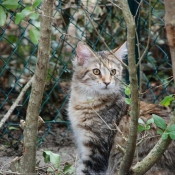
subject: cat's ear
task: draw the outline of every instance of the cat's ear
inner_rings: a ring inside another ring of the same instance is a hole
[[[83,65],[85,61],[86,60],[91,57],[93,56],[93,52],[87,45],[80,41],[80,43],[79,41],[76,49],[76,51],[78,64]]]
[[[122,58],[123,60],[128,53],[127,50],[127,42],[126,42],[124,43],[119,47],[113,50],[114,53],[116,57],[122,60]]]

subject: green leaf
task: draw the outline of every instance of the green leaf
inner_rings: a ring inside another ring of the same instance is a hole
[[[29,35],[31,40],[34,44],[38,44],[39,37],[40,35],[40,31],[36,30],[38,29],[31,28],[29,32]]]
[[[59,168],[60,166],[60,155],[54,153],[50,151],[44,151],[43,154],[44,160],[46,163],[50,162],[54,164],[56,168]]]
[[[6,18],[6,14],[3,8],[0,6],[0,26],[3,26],[5,24]]]
[[[19,24],[25,17],[22,13],[17,13],[15,19],[15,24]]]
[[[50,161],[50,154],[48,154],[48,151],[44,151],[43,153],[44,161],[45,163],[49,163]]]
[[[125,98],[125,103],[129,105],[131,104],[131,99],[129,98]]]
[[[36,0],[34,4],[33,5],[34,9],[35,8],[43,1],[41,0]]]
[[[168,95],[170,96],[166,96],[160,103],[162,105],[166,107],[169,106],[174,99],[173,95]]]
[[[139,124],[143,124],[144,125],[145,124],[143,120],[140,118],[139,117],[138,122]]]
[[[21,128],[10,126],[7,128],[10,130],[19,130]]]
[[[171,131],[170,133],[169,131],[169,135],[172,140],[175,140],[175,131]]]
[[[164,132],[160,129],[158,129],[157,132],[157,134],[162,135],[163,133]]]
[[[141,132],[145,130],[145,127],[142,125],[138,125],[138,132]]]
[[[131,94],[130,87],[128,85],[125,89],[125,95],[129,95],[128,96]]]
[[[26,7],[21,11],[22,15],[27,16],[35,11],[31,8],[33,7],[28,6]]]
[[[146,125],[145,129],[146,131],[150,130],[150,125]]]
[[[166,124],[164,120],[164,119],[157,115],[153,114],[152,114],[154,121],[154,122],[156,125],[158,127],[164,130],[166,129]]]
[[[149,125],[152,123],[154,123],[154,119],[153,118],[149,118],[151,119],[147,120],[146,124]]]
[[[75,169],[71,164],[67,163],[66,163],[63,170],[64,174],[73,174],[75,170]]]
[[[162,137],[163,140],[167,140],[168,138],[168,133],[164,132],[161,137]]]
[[[18,6],[18,0],[7,0],[3,2],[2,5],[4,5],[7,9],[12,10],[16,9]]]
[[[34,19],[34,20],[38,19],[39,15],[38,13],[33,13],[30,15],[30,19]]]
[[[171,125],[167,128],[167,130],[168,132],[175,131],[175,124]]]
[[[25,17],[32,13],[33,13],[33,11],[31,7],[28,6],[21,11],[21,12],[16,14],[15,23],[15,24],[19,24]]]

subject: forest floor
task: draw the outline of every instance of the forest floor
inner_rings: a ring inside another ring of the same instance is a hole
[[[60,155],[62,168],[65,166],[63,165],[68,163],[74,167],[75,167],[76,155],[76,150],[75,145],[73,139],[72,132],[70,131],[65,131],[57,125],[53,127],[52,126],[51,134],[47,134],[43,141],[38,148],[36,153],[37,163],[38,175],[45,175],[56,174],[54,173],[47,173],[47,171],[48,167],[52,167],[53,164],[44,162],[43,151],[48,151],[48,150]],[[2,143],[2,140],[0,143],[0,175],[12,175],[9,173],[10,167],[10,165],[14,158],[19,157],[22,155],[23,146],[20,143],[15,147],[10,144],[9,143],[8,145],[6,140],[6,144]],[[42,130],[39,132],[39,136],[44,134],[44,129],[40,129]],[[66,134],[63,138],[63,132],[66,132]],[[11,173],[14,175],[15,175],[15,173]]]

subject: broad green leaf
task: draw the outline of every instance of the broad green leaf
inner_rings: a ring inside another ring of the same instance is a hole
[[[3,26],[5,24],[6,18],[6,14],[3,8],[0,6],[0,26]]]
[[[142,125],[138,125],[138,132],[141,132],[145,130],[145,127]]]
[[[156,125],[158,127],[164,130],[166,129],[166,124],[164,120],[164,119],[157,115],[153,114],[152,114],[154,121],[154,122]]]
[[[162,137],[163,140],[167,140],[168,138],[168,133],[164,132],[161,137]]]
[[[15,23],[15,24],[19,24],[25,17],[34,12],[31,7],[28,6],[21,11],[21,12],[16,14]]]
[[[154,123],[154,119],[153,118],[149,118],[151,119],[147,120],[146,124],[148,125],[152,123]]]
[[[129,98],[125,98],[125,103],[130,105],[131,103],[131,99]]]
[[[43,1],[41,0],[36,0],[33,5],[34,9],[35,8]]]
[[[161,135],[163,134],[163,131],[160,129],[158,129],[157,132],[160,136]]]
[[[54,153],[50,151],[44,151],[43,154],[44,160],[46,163],[50,162],[54,164],[56,168],[59,168],[60,164],[60,155]]]
[[[130,87],[127,86],[125,89],[125,94],[129,96],[131,94]]]
[[[168,106],[169,106],[174,99],[173,95],[168,95],[170,96],[166,96],[160,103],[162,105],[167,107]]]
[[[25,17],[22,13],[17,13],[15,19],[15,24],[19,24]]]
[[[64,174],[73,174],[75,170],[75,169],[71,164],[67,163],[66,163],[63,170]]]
[[[31,8],[33,7],[28,6],[26,7],[21,11],[22,15],[27,16],[35,11]]]
[[[38,19],[39,15],[38,13],[34,13],[30,14],[30,19],[34,19],[34,20]]]
[[[140,118],[139,117],[138,122],[139,124],[143,124],[144,125],[145,124],[143,120]]]
[[[167,128],[167,130],[168,132],[175,131],[175,124],[171,125]]]
[[[175,131],[171,131],[170,133],[169,131],[169,135],[172,140],[175,140]]]
[[[39,37],[40,35],[40,31],[36,30],[38,29],[31,28],[29,32],[29,35],[31,40],[34,44],[38,44]]]
[[[7,0],[3,2],[2,5],[4,5],[7,9],[12,10],[16,9],[18,6],[18,0]]]

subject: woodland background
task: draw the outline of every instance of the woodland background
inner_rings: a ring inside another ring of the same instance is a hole
[[[67,118],[66,107],[69,95],[69,90],[72,71],[71,59],[75,56],[75,49],[79,40],[84,40],[94,51],[107,50],[100,37],[101,36],[110,49],[114,49],[126,40],[126,26],[120,6],[117,2],[102,0],[85,0],[81,1],[71,0],[63,0],[61,1],[54,1],[54,9],[52,26],[51,49],[49,63],[49,69],[47,75],[47,81],[40,111],[40,115],[45,122],[45,124],[39,133],[38,144],[40,146],[44,145],[45,140],[49,140],[51,135],[56,140],[57,144],[61,145],[62,139],[64,143],[70,144],[70,139],[68,135],[70,129],[69,122]],[[37,5],[29,0],[15,0],[10,5],[10,0],[0,0],[0,80],[0,120],[9,109],[19,94],[22,88],[30,79],[33,76],[37,59],[38,40],[39,36],[40,24],[39,14],[41,9],[40,2]],[[147,47],[147,51],[139,67],[138,72],[140,91],[141,95],[140,98],[148,102],[154,103],[158,103],[162,100],[164,96],[175,93],[172,81],[172,68],[169,47],[167,43],[164,18],[165,12],[164,2],[161,0],[152,0],[150,1],[144,0],[142,1],[135,1],[130,4],[131,11],[136,18],[137,30],[137,40],[140,44],[139,46],[142,53]],[[23,138],[22,130],[19,125],[21,119],[25,120],[26,112],[30,93],[29,89],[9,118],[0,130],[0,145],[5,145],[16,150],[20,149],[21,142]],[[129,84],[129,75],[125,70],[124,75],[124,80]],[[86,9],[81,8],[80,1]],[[138,58],[139,54],[136,50],[136,55]],[[150,42],[147,44],[148,37]],[[59,140],[56,138],[59,134]],[[5,17],[1,16],[5,13]],[[97,30],[99,35],[95,31]]]

